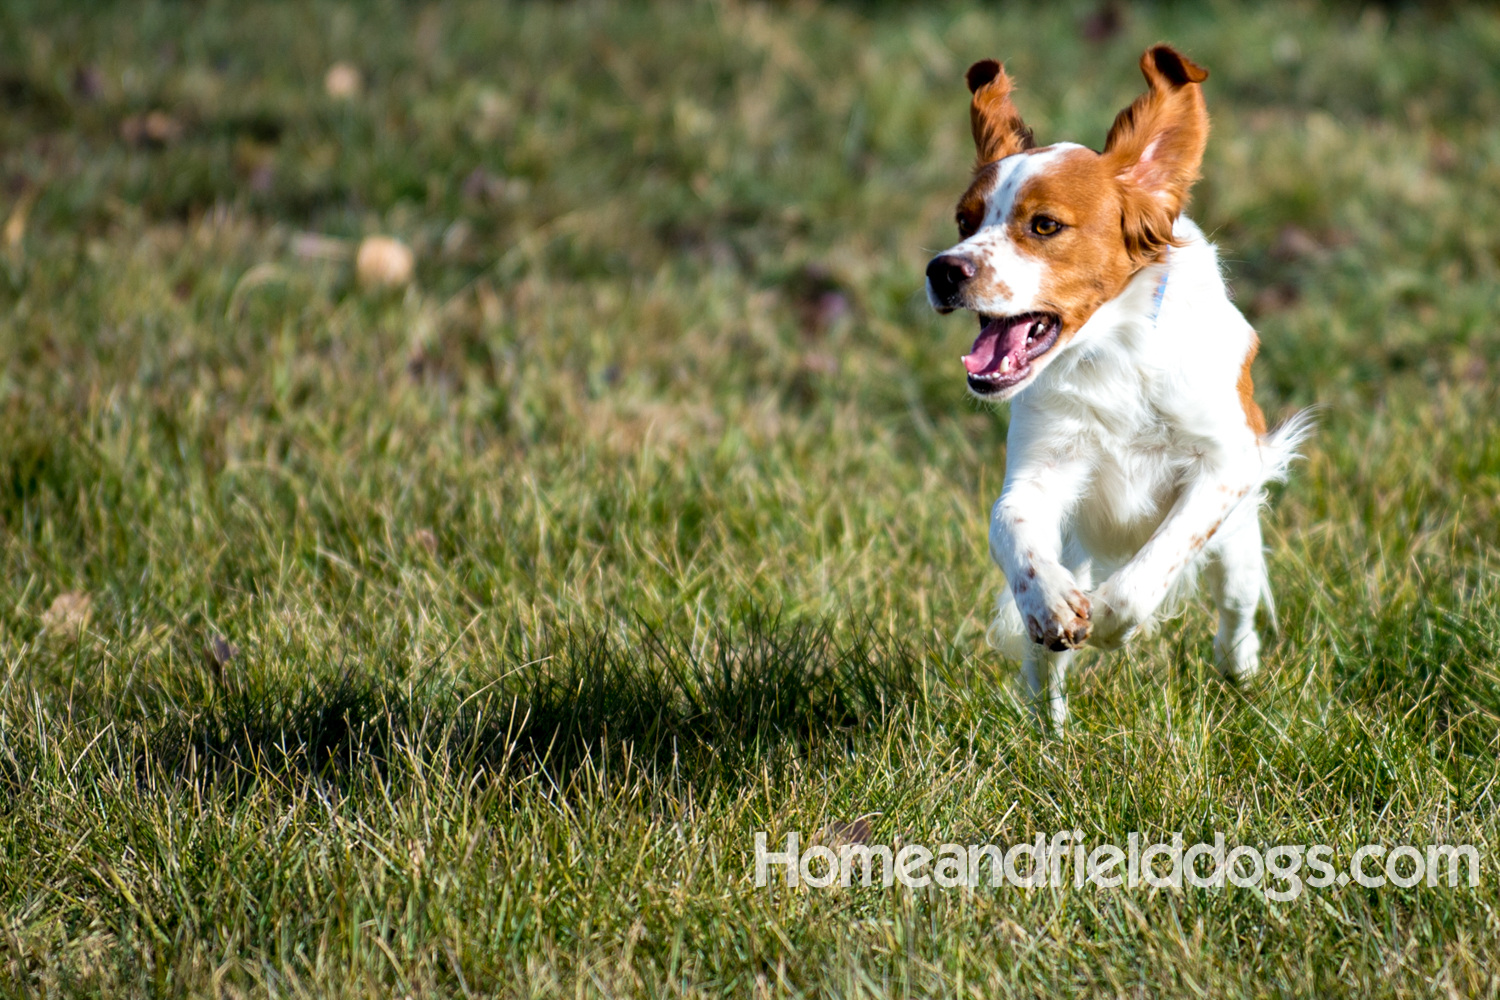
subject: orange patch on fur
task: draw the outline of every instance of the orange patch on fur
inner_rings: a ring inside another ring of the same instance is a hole
[[[1268,429],[1263,412],[1253,398],[1254,389],[1251,370],[1253,361],[1258,352],[1258,338],[1252,334],[1252,340],[1237,380],[1237,389],[1241,405],[1248,425],[1258,437],[1263,437]]]
[[[1013,86],[1002,65],[994,60],[981,60],[970,67],[965,76],[972,95],[971,108],[971,128],[976,147],[976,171],[991,163],[1034,146],[1032,132],[1024,123],[1010,99]]]
[[[986,212],[986,198],[993,187],[996,170],[995,164],[991,163],[977,168],[969,187],[961,197],[956,210],[955,218],[962,238],[967,238],[979,229]]]
[[[1168,46],[1158,45],[1146,51],[1139,64],[1150,89],[1117,116],[1106,140],[1105,155],[1122,184],[1124,236],[1132,257],[1143,263],[1152,260],[1163,246],[1173,245],[1172,225],[1186,204],[1188,193],[1197,178],[1210,126],[1200,85],[1208,72]]]
[[[1062,321],[1061,342],[1068,341],[1099,307],[1120,293],[1138,268],[1121,237],[1121,194],[1104,158],[1089,149],[1071,150],[1047,170],[1027,181],[1018,194],[1008,226],[1016,251],[1047,263],[1038,305],[1059,315]],[[1031,233],[1032,221],[1039,215],[1054,219],[1065,227],[1052,237],[1037,237]]]

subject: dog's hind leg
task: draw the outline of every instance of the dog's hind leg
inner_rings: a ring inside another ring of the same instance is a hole
[[[1033,643],[1024,657],[1020,677],[1021,695],[1044,725],[1050,723],[1053,731],[1060,734],[1065,727],[1068,715],[1066,677],[1068,665],[1075,654],[1074,650],[1054,651]]]
[[[1214,644],[1216,660],[1221,673],[1229,680],[1237,683],[1247,681],[1258,672],[1260,643],[1255,628],[1255,612],[1263,597],[1273,617],[1260,528],[1258,503],[1244,504],[1216,535],[1204,573],[1219,612],[1219,624]]]

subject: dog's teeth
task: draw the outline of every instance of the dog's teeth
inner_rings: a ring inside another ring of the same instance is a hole
[[[1002,358],[999,368],[1000,373],[1004,374],[1009,372],[1012,367],[1012,361],[1010,356],[1008,355]]]

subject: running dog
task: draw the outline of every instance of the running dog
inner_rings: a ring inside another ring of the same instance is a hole
[[[1065,675],[1074,651],[1085,645],[1115,650],[1181,604],[1202,572],[1220,612],[1215,650],[1223,675],[1238,683],[1257,673],[1259,648],[1254,618],[1261,601],[1274,615],[1258,519],[1268,481],[1282,479],[1311,423],[1300,413],[1270,434],[1253,394],[1251,367],[1258,345],[1256,334],[1229,298],[1215,248],[1183,211],[1206,148],[1209,126],[1201,84],[1208,72],[1170,47],[1158,44],[1140,59],[1148,90],[1117,116],[1101,153],[1069,141],[1038,148],[1011,100],[1012,83],[996,60],[979,61],[967,71],[977,164],[956,212],[960,242],[931,261],[926,271],[929,302],[942,314],[965,309],[977,314],[979,333],[963,363],[972,395],[1011,406],[1004,485],[989,520],[989,550],[1008,580],[989,633],[992,645],[1022,660],[1022,687],[1033,705],[1060,728],[1067,718]]]

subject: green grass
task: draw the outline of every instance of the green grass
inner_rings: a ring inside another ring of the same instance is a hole
[[[17,0],[0,8],[0,213],[17,221],[0,261],[0,985],[11,994],[241,996],[1497,995],[1499,981],[1500,537],[1500,16],[1494,10],[1161,4],[1131,7],[1113,38],[1085,39],[1086,7],[862,4],[54,4]],[[1005,57],[1038,139],[1100,142],[1113,115],[1140,90],[1139,51],[1166,38],[1206,65],[1214,133],[1192,213],[1223,247],[1237,296],[1262,336],[1257,396],[1273,420],[1317,401],[1321,427],[1265,522],[1280,619],[1261,682],[1242,696],[1214,680],[1209,611],[1198,606],[1125,654],[1077,671],[1067,738],[1044,740],[1013,697],[1013,671],[981,639],[996,588],[982,524],[1003,476],[1006,417],[968,402],[957,364],[971,327],[930,313],[919,289],[929,251],[946,246],[970,159],[962,71],[973,58]],[[1484,860],[1480,888],[1328,889],[1279,905],[1254,892],[797,890],[753,888],[752,833],[812,832],[871,812],[879,841],[1014,840],[1068,827],[1114,842],[1134,830],[1256,845],[1472,842]],[[354,242],[380,231],[416,249],[417,280],[403,292],[362,292],[348,259],[299,255],[299,232]],[[165,146],[126,142],[121,126],[160,109],[181,129]],[[364,70],[365,93],[344,103],[323,94],[323,73],[338,59]],[[89,601],[86,627],[63,621],[68,593]]]

